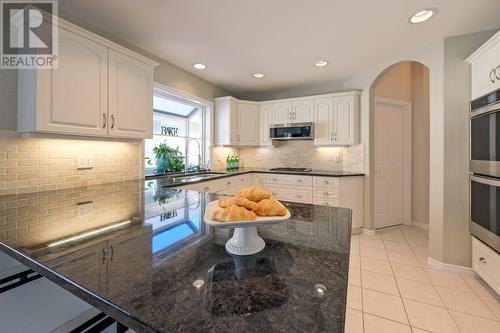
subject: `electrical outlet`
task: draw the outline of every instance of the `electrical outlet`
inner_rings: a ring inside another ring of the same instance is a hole
[[[351,164],[357,164],[359,163],[359,159],[357,155],[353,155],[351,158]]]
[[[93,168],[93,165],[92,160],[89,156],[85,155],[81,155],[77,157],[77,169],[89,169]]]
[[[334,161],[336,162],[340,162],[341,161],[341,157],[340,154],[336,154],[334,157]]]
[[[77,217],[82,217],[87,216],[93,213],[94,207],[94,205],[92,201],[88,202],[77,203]]]

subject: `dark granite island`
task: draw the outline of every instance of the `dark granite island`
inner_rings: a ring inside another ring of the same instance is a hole
[[[292,214],[291,219],[282,223],[259,228],[259,234],[266,240],[266,248],[256,255],[241,257],[228,255],[223,246],[233,232],[229,229],[214,229],[203,223],[204,206],[217,196],[162,187],[154,181],[133,182],[49,192],[0,196],[0,223],[7,227],[0,229],[0,249],[122,323],[139,332],[344,332],[351,224],[351,213],[349,209],[300,204],[286,204]],[[90,214],[78,213],[77,205],[90,203]]]

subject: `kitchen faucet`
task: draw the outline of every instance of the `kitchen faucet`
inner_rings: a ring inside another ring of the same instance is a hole
[[[188,172],[189,170],[188,162],[189,148],[189,143],[194,140],[197,143],[199,151],[198,158],[198,168],[201,164],[201,145],[197,138],[189,138],[186,142],[186,159],[185,168],[185,172]]]

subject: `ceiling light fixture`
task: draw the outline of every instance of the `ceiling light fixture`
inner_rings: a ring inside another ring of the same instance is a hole
[[[265,75],[262,73],[255,73],[254,72],[253,77],[258,78],[263,78]]]
[[[206,69],[206,65],[205,65],[201,63],[197,63],[192,66],[196,69],[197,69],[201,70]]]
[[[328,61],[324,60],[321,60],[317,61],[314,65],[317,67],[324,67],[328,65]]]
[[[437,14],[437,9],[433,8],[429,8],[418,12],[411,16],[409,20],[409,23],[414,24],[422,23],[428,20]]]

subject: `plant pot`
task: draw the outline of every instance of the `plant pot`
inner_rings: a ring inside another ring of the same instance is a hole
[[[156,169],[155,173],[164,173],[171,170],[171,165],[169,159],[165,156],[161,156],[163,157],[157,158],[155,159]]]

